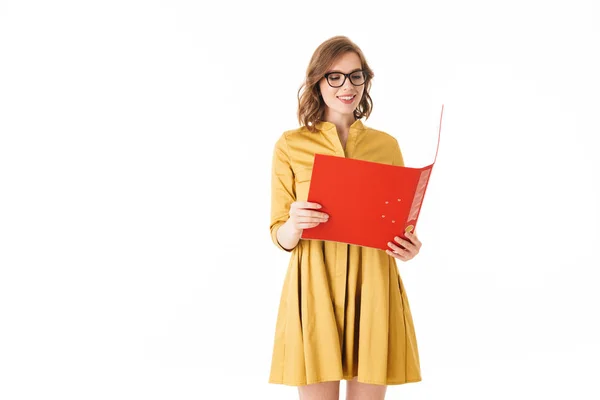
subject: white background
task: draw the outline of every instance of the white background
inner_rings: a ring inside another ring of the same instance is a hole
[[[0,1],[0,399],[295,399],[296,388],[267,384],[278,304],[289,255],[274,247],[269,235],[271,157],[275,141],[286,130],[296,128],[297,92],[314,49],[331,35],[346,35],[361,47],[375,73],[372,91],[374,112],[364,123],[398,138],[407,166],[420,167],[433,162],[441,104],[445,105],[439,153],[425,197],[417,231],[424,247],[413,261],[398,264],[410,300],[421,357],[423,382],[389,387],[387,399],[516,399],[549,398],[599,399],[600,390],[596,384],[600,354],[598,315],[600,164],[598,160],[600,93],[600,7],[598,1],[413,2],[409,5],[378,2],[274,2],[120,1]]]

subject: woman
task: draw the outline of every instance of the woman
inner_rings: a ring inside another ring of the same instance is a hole
[[[387,251],[331,241],[301,240],[302,231],[327,222],[328,216],[319,210],[320,204],[306,201],[315,153],[327,154],[403,166],[403,159],[397,140],[391,135],[365,126],[360,118],[368,118],[373,108],[369,91],[373,75],[360,48],[345,36],[336,36],[322,43],[315,51],[308,66],[305,81],[298,93],[299,101],[298,118],[301,128],[284,132],[274,146],[272,170],[271,235],[274,244],[291,255],[282,292],[277,320],[269,382],[297,386],[301,400],[320,399],[339,399],[339,380],[347,380],[347,398],[351,400],[364,399],[384,399],[387,385],[421,381],[418,347],[408,300],[395,260],[408,261],[419,253],[421,243],[415,234],[407,233],[408,242],[399,238],[390,238]]]

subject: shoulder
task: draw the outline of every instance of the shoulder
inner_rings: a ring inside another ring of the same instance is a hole
[[[282,135],[287,140],[292,140],[305,137],[308,135],[315,134],[311,132],[304,126],[301,126],[301,127],[284,131]]]
[[[376,129],[371,127],[365,126],[364,128],[368,135],[370,139],[382,142],[389,145],[394,145],[394,146],[398,145],[398,140],[393,136],[385,131]]]
[[[404,166],[404,161],[401,149],[400,148],[398,140],[390,134],[381,130],[374,129],[369,127],[369,137],[372,142],[376,142],[376,146],[384,153],[385,153],[385,157],[391,165]]]
[[[295,129],[285,130],[277,139],[274,147],[281,148],[287,148],[289,144],[299,140],[307,139],[309,135],[315,135],[311,132],[305,127],[303,126]]]

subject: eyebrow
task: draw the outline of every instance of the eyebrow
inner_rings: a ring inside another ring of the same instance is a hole
[[[333,72],[341,73],[345,73],[339,70],[331,70],[333,71],[328,71],[328,73],[335,73]],[[353,70],[348,73],[351,73],[362,70],[362,68],[357,68]]]

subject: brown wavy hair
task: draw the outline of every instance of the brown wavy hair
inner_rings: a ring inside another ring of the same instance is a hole
[[[369,92],[374,74],[372,70],[368,65],[365,57],[361,49],[346,36],[334,36],[319,45],[313,54],[307,68],[305,80],[300,87],[298,91],[298,110],[297,115],[300,126],[305,125],[310,132],[316,132],[315,124],[324,118],[326,104],[321,96],[319,82],[327,71],[340,56],[348,52],[353,52],[357,54],[361,61],[361,67],[365,73],[364,93],[358,106],[354,111],[355,120],[363,117],[368,118],[372,111],[373,105]]]

